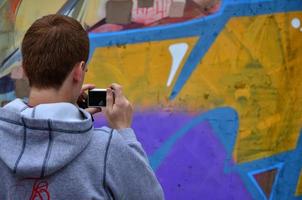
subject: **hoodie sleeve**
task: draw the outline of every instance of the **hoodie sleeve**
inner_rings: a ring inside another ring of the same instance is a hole
[[[113,131],[111,140],[110,145],[108,149],[107,161],[106,176],[106,184],[114,198],[120,200],[134,200],[138,199],[151,200],[160,200],[164,199],[163,191],[153,171],[150,166],[146,155],[141,145],[137,140],[135,135],[132,129],[129,128],[118,131]]]

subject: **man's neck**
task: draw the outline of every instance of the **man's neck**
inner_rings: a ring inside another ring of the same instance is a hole
[[[68,93],[62,90],[48,89],[43,89],[31,88],[29,98],[28,104],[31,106],[36,106],[40,104],[54,103],[65,102],[74,103],[71,97],[67,95]]]

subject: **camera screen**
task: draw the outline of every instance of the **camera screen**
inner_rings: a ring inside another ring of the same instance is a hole
[[[90,90],[88,93],[88,106],[91,107],[105,107],[106,105],[106,90]]]

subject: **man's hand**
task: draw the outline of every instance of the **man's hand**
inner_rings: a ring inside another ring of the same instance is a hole
[[[108,121],[111,127],[111,128],[118,129],[130,128],[131,126],[133,114],[133,108],[129,101],[127,99],[123,94],[122,92],[122,88],[120,85],[113,83],[107,90],[107,104],[105,112]]]
[[[79,105],[82,102],[86,104],[87,106],[87,95],[86,91],[90,90],[95,88],[95,85],[91,84],[84,84],[82,87],[80,95],[77,102],[78,102]],[[84,109],[92,115],[102,111],[102,109],[100,108],[86,108]]]

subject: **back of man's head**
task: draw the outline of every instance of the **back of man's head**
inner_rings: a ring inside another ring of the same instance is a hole
[[[47,89],[49,88],[60,89],[63,83],[76,64],[82,61],[87,62],[89,53],[89,42],[88,35],[79,22],[70,17],[59,15],[48,15],[36,20],[27,31],[24,37],[21,48],[23,60],[23,67],[29,80],[30,86],[40,89]]]

